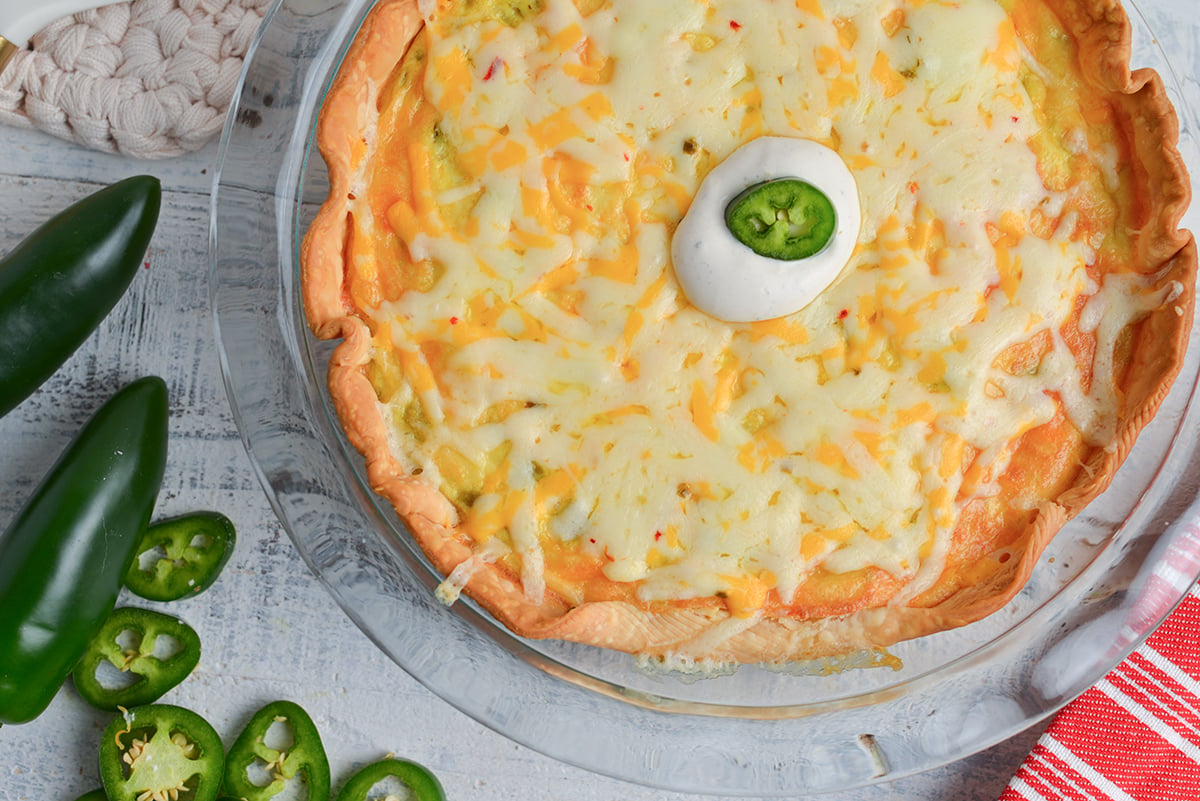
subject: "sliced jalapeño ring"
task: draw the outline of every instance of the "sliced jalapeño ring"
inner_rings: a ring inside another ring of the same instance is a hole
[[[787,261],[806,259],[824,250],[832,240],[837,224],[837,215],[834,205],[826,194],[808,182],[795,178],[780,178],[751,185],[732,199],[725,210],[726,226],[737,240],[760,256]]]

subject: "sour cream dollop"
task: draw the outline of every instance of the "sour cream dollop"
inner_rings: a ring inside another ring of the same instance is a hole
[[[840,155],[815,141],[782,137],[760,137],[740,147],[707,175],[672,239],[672,255],[676,277],[689,301],[704,313],[728,322],[750,322],[777,318],[803,309],[835,280],[849,260],[856,245],[861,223],[861,212],[856,181]],[[725,213],[730,201],[752,185],[780,178],[796,178],[812,185],[830,198],[837,216],[836,227],[826,247],[810,257],[790,261],[761,256],[737,239],[726,226]]]

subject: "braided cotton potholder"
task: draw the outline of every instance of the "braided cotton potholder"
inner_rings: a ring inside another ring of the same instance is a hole
[[[131,0],[61,18],[33,36],[29,47],[16,53],[0,77],[0,123],[32,127],[97,150],[144,158],[166,158],[198,149],[222,129],[246,52],[271,0]]]

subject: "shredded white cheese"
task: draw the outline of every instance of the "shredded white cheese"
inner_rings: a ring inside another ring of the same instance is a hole
[[[525,595],[535,603],[545,592],[542,543],[556,537],[606,559],[612,581],[637,581],[644,600],[739,594],[748,582],[774,587],[785,603],[815,566],[838,573],[875,565],[909,582],[903,601],[936,582],[960,511],[970,498],[989,496],[1009,454],[1004,446],[1055,415],[1054,393],[1088,439],[1100,445],[1111,439],[1117,398],[1109,360],[1119,331],[1140,314],[1169,300],[1144,281],[1111,277],[1095,287],[1086,275],[1094,244],[1076,241],[1074,223],[1064,219],[1047,239],[1012,229],[1035,208],[1054,215],[1065,198],[1043,186],[1029,141],[1039,130],[1020,76],[1024,54],[1001,7],[990,0],[931,1],[908,6],[898,31],[883,25],[879,3],[863,0],[612,3],[582,17],[573,3],[547,1],[545,11],[513,27],[496,22],[449,26],[424,2],[431,53],[425,94],[448,112],[439,123],[470,179],[450,200],[478,195],[468,228],[446,231],[431,221],[405,243],[413,259],[432,259],[444,269],[436,284],[374,311],[407,358],[437,379],[396,393],[390,414],[397,421],[415,396],[433,423],[421,440],[401,430],[393,441],[402,464],[420,466],[423,479],[440,486],[439,453],[452,452],[488,469],[463,525],[482,542],[503,535],[522,559]],[[670,267],[670,237],[706,172],[746,141],[764,135],[813,139],[839,151],[857,180],[863,220],[859,246],[838,279],[805,309],[780,320],[730,325],[698,312],[685,301]],[[1082,387],[1075,358],[1057,333],[1079,296],[1090,296],[1085,315],[1098,340],[1094,381]],[[996,368],[999,354],[1046,331],[1050,349],[1026,375]],[[466,581],[478,558],[447,579],[447,596]],[[964,485],[969,452],[982,470]]]

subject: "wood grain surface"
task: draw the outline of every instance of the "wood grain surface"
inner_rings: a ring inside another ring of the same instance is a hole
[[[395,665],[356,628],[307,569],[273,513],[245,454],[222,384],[207,292],[209,191],[217,152],[215,144],[188,156],[164,162],[141,162],[90,152],[30,130],[0,129],[0,253],[6,252],[44,219],[98,187],[134,173],[151,172],[164,181],[163,213],[145,266],[122,301],[99,329],[49,382],[0,422],[0,526],[5,526],[86,418],[121,385],[142,375],[159,374],[169,383],[171,402],[169,462],[156,517],[202,509],[223,510],[237,525],[240,541],[222,579],[204,595],[172,604],[169,610],[188,621],[200,634],[205,649],[196,673],[162,700],[192,708],[211,721],[229,745],[249,715],[267,701],[286,697],[303,705],[316,721],[329,752],[335,787],[360,764],[391,752],[426,764],[442,779],[450,799],[542,801],[696,801],[714,796],[686,796],[635,786],[564,765],[504,739],[435,697]],[[99,735],[110,716],[87,707],[68,684],[37,721],[0,730],[0,801],[68,801],[99,785],[96,754]],[[984,801],[997,797],[1041,731],[1038,726],[994,748],[948,767],[878,786],[823,796],[834,801]],[[1142,4],[1181,70],[1178,77],[1194,105],[1200,105],[1200,25],[1188,0],[1148,0]],[[1186,153],[1195,172],[1196,153]],[[122,603],[143,603],[125,594]]]

